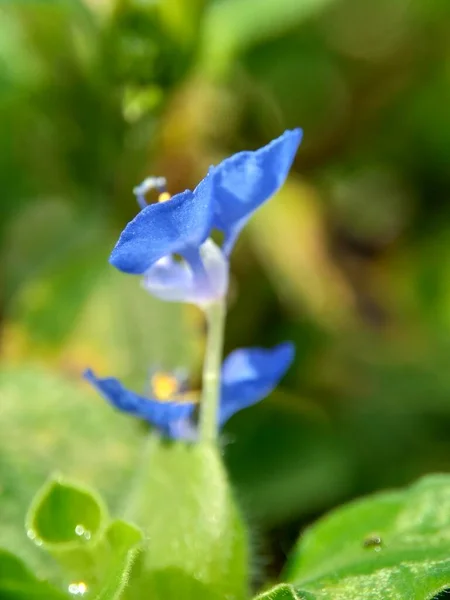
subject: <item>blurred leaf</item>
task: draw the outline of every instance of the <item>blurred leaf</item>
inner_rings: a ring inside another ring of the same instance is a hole
[[[94,368],[102,369],[104,375],[111,374],[128,377],[134,386],[143,389],[148,385],[148,373],[151,368],[171,369],[181,367],[189,369],[198,366],[201,333],[201,314],[189,313],[184,305],[175,303],[164,303],[153,298],[143,288],[139,277],[128,277],[110,268],[99,280],[85,306],[71,338],[67,340],[63,355],[63,361],[80,369],[86,367],[88,360]],[[84,355],[85,363],[81,362]]]
[[[207,0],[162,0],[159,4],[162,20],[166,24],[167,28],[179,43],[186,45],[192,45],[195,41],[195,36],[198,35],[199,27],[203,9]]]
[[[22,561],[6,550],[0,549],[0,597],[4,600],[61,600],[67,596],[43,581],[39,581],[28,569]]]
[[[352,482],[352,464],[334,430],[333,426],[315,406],[296,396],[278,390],[258,407],[243,412],[232,419],[224,434],[227,465],[233,482],[239,493],[239,497],[251,518],[269,527],[326,509],[347,494]]]
[[[53,199],[40,199],[19,212],[10,224],[5,241],[4,263],[5,271],[5,289],[6,299],[15,301],[13,312],[14,319],[27,327],[36,341],[52,344],[59,344],[70,334],[82,308],[104,268],[108,239],[104,225],[96,218],[91,218],[87,223],[84,215],[77,214],[76,208],[61,200]]]
[[[328,253],[323,219],[314,190],[291,178],[276,196],[256,213],[248,225],[248,231],[258,256],[263,263],[278,293],[291,310],[297,312],[307,310],[317,319],[333,327],[350,318],[352,300],[350,291]]]
[[[211,73],[221,73],[223,69],[227,69],[239,53],[257,43],[284,33],[318,12],[322,10],[335,0],[222,0],[210,4],[206,13],[203,34],[203,59]]]
[[[158,88],[165,92],[172,89],[182,81],[193,58],[202,0],[188,3],[183,0],[152,2],[143,2],[139,0],[118,0],[115,4],[113,17],[106,32],[108,43],[106,48],[105,67],[112,80],[123,84],[135,86],[149,86]]]
[[[349,107],[351,96],[348,82],[337,61],[326,48],[319,46],[315,43],[314,34],[308,26],[304,28],[310,32],[301,36],[296,29],[288,35],[272,38],[263,44],[246,52],[242,59],[245,65],[247,76],[246,87],[250,89],[244,96],[246,113],[257,128],[264,132],[267,137],[274,137],[286,128],[303,127],[305,134],[296,161],[300,167],[299,172],[304,173],[303,160],[309,161],[315,156],[320,156],[330,143],[340,136],[347,123]],[[303,193],[314,197],[314,192],[303,184]],[[317,201],[316,210],[322,208]],[[238,89],[243,87],[244,79]]]
[[[22,561],[11,553],[3,549],[0,549],[0,582],[9,579],[21,581],[31,581],[35,578]]]
[[[287,569],[287,578],[294,582],[298,594],[309,593],[308,598],[320,600],[359,599],[375,600],[389,598],[393,600],[428,600],[450,584],[450,560],[448,556],[448,541],[450,537],[450,475],[427,476],[406,490],[383,493],[354,502],[335,511],[321,520],[303,535]]]
[[[85,247],[83,252],[79,247],[71,260],[67,260],[64,269],[57,269],[46,277],[30,281],[24,288],[20,298],[16,298],[15,319],[6,326],[2,353],[8,361],[15,362],[36,357],[53,362],[70,372],[80,373],[89,365],[103,373],[128,377],[136,387],[147,385],[149,369],[155,366],[167,369],[179,367],[196,367],[199,357],[201,330],[193,312],[189,313],[182,304],[165,303],[152,298],[140,284],[140,278],[125,276],[107,265],[105,255],[87,257],[90,248]]]
[[[214,447],[200,443],[189,445],[183,442],[166,442],[152,435],[143,460],[139,477],[129,499],[126,514],[127,519],[137,523],[142,529],[147,541],[140,558],[140,568],[131,587],[142,590],[156,599],[182,597],[187,600],[212,599],[228,597],[238,600],[247,598],[247,534],[233,499],[220,457]]]

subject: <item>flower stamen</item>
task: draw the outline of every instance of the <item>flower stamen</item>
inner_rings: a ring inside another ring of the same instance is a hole
[[[173,396],[177,394],[179,391],[180,384],[177,378],[173,374],[162,372],[156,372],[151,378],[151,386],[153,395],[160,401],[167,401],[172,400]]]
[[[133,192],[140,207],[142,209],[146,208],[147,202],[145,197],[148,192],[152,190],[157,190],[159,194],[158,201],[166,201],[171,197],[166,190],[167,183],[165,177],[156,177],[152,176],[147,178],[140,184],[133,189]]]
[[[158,197],[158,202],[161,203],[166,202],[171,199],[171,195],[169,192],[165,191],[164,191],[160,193]]]

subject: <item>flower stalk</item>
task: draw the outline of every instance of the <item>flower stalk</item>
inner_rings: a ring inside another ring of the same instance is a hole
[[[202,379],[202,394],[200,412],[200,424],[199,426],[200,438],[203,442],[213,443],[216,441],[218,433],[218,413],[220,398],[220,388],[221,368],[223,349],[224,330],[226,315],[226,304],[225,297],[205,309],[207,325],[207,337]]]

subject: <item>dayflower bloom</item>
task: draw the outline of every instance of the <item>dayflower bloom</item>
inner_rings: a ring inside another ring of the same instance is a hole
[[[192,394],[185,393],[183,379],[170,374],[156,373],[151,379],[149,397],[137,394],[127,389],[116,378],[99,378],[90,370],[86,370],[85,377],[111,404],[120,410],[136,416],[149,422],[170,438],[195,439],[197,435],[195,422],[193,417],[196,401],[192,399]],[[228,419],[237,412],[258,402],[268,395],[276,386],[291,364],[294,354],[294,346],[287,341],[270,349],[255,348],[239,349],[231,353],[225,360],[222,367],[218,427],[222,427]]]
[[[188,190],[174,196],[168,200],[146,206],[124,229],[110,257],[110,263],[123,272],[144,275],[144,286],[154,295],[165,300],[190,302],[203,306],[224,296],[228,286],[228,259],[239,233],[255,210],[276,193],[286,179],[303,135],[300,129],[285,131],[281,136],[259,150],[240,152],[210,168],[206,176],[193,191]],[[152,187],[161,191],[160,200],[167,200],[167,195],[163,190],[164,178],[149,178],[134,190],[141,207],[145,205],[144,193]],[[214,229],[223,232],[224,239],[221,249],[209,238]]]

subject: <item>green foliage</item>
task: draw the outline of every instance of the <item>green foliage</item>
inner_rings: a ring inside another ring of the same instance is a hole
[[[215,448],[201,444],[168,443],[153,435],[142,461],[142,469],[126,504],[126,518],[139,525],[144,534],[143,544],[140,531],[126,521],[110,521],[102,500],[88,488],[57,477],[46,483],[33,502],[27,518],[28,537],[41,548],[52,554],[60,564],[65,574],[63,581],[73,588],[80,586],[98,600],[137,599],[150,594],[154,600],[182,596],[194,600],[218,600],[226,595],[236,600],[247,599],[247,534],[232,498],[220,459]]]
[[[101,500],[91,489],[58,478],[49,481],[37,495],[32,504],[27,519],[27,535],[36,544],[52,554],[61,565],[65,574],[64,580],[69,582],[67,588],[74,593],[89,593],[99,600],[116,600],[121,597],[127,584],[132,564],[136,556],[137,548],[142,539],[139,530],[124,521],[109,521],[108,514]]]
[[[239,54],[256,44],[271,38],[296,26],[320,11],[335,0],[304,0],[300,2],[296,0],[224,0],[220,2],[212,3],[205,17],[204,38],[204,46],[203,50],[206,63],[211,71],[220,73],[222,69],[230,67]]]
[[[67,596],[46,582],[38,580],[18,558],[5,550],[0,549],[0,597],[5,600],[61,600]]]
[[[247,533],[230,492],[228,481],[216,448],[205,444],[191,444],[161,441],[158,437],[152,437],[143,460],[139,477],[127,503],[126,519],[138,524],[148,541],[139,559],[139,567],[135,573],[137,589],[146,589],[157,600],[181,596],[187,600],[206,600],[226,597],[241,600],[247,597],[248,564]]]
[[[111,522],[105,534],[105,540],[101,547],[105,576],[98,594],[95,600],[118,600],[122,598],[129,583],[130,573],[139,551],[138,545],[142,539],[141,532],[136,528],[127,522],[120,520]]]
[[[296,593],[294,589],[291,585],[285,584],[281,584],[266,592],[258,596],[255,600],[300,600]]]
[[[3,450],[0,468],[3,489],[2,500],[2,519],[0,534],[4,544],[36,564],[40,564],[42,553],[33,552],[33,546],[25,536],[23,522],[28,507],[34,494],[52,472],[58,471],[68,477],[75,478],[99,488],[113,506],[118,504],[136,458],[140,441],[139,424],[124,419],[93,393],[77,378],[76,383],[61,376],[57,377],[47,370],[36,366],[3,369],[0,374],[0,391],[2,399],[2,418],[0,422],[0,432]]]
[[[382,493],[355,502],[336,510],[305,532],[287,568],[287,578],[294,583],[297,595],[313,600],[367,599],[374,600],[388,598],[395,600],[429,600],[450,584],[450,561],[448,555],[448,542],[450,535],[450,477],[446,475],[435,475],[424,478],[406,490]]]
[[[99,488],[114,512],[122,503],[144,428],[119,416],[80,383],[80,371],[90,364],[102,374],[122,375],[137,389],[143,389],[149,365],[192,366],[195,385],[198,349],[188,341],[202,328],[190,310],[148,300],[138,284],[106,271],[106,258],[125,222],[137,212],[131,188],[147,174],[166,175],[171,193],[194,186],[210,164],[236,150],[260,146],[287,126],[304,126],[305,140],[287,188],[251,220],[235,252],[226,346],[267,345],[284,338],[297,342],[297,362],[281,388],[261,405],[233,418],[223,436],[225,458],[232,481],[265,549],[282,549],[298,527],[342,501],[376,490],[406,484],[424,473],[450,470],[450,380],[448,367],[450,231],[448,219],[450,130],[448,114],[449,1],[357,0],[85,0],[7,0],[0,7],[0,290],[1,506],[0,541],[46,575],[55,575],[52,566],[24,535],[22,519],[33,494],[54,470]],[[174,566],[171,577],[177,589],[189,584],[199,597],[202,585]],[[388,549],[361,548],[355,536],[355,556],[382,558]],[[367,529],[378,530],[379,508],[367,512]]]
[[[57,477],[49,481],[34,500],[27,519],[27,528],[33,536],[48,547],[55,545],[68,544],[75,542],[78,544],[81,538],[91,539],[96,537],[104,526],[104,521],[106,517],[106,509],[102,505],[101,500],[95,497],[92,492]]]

